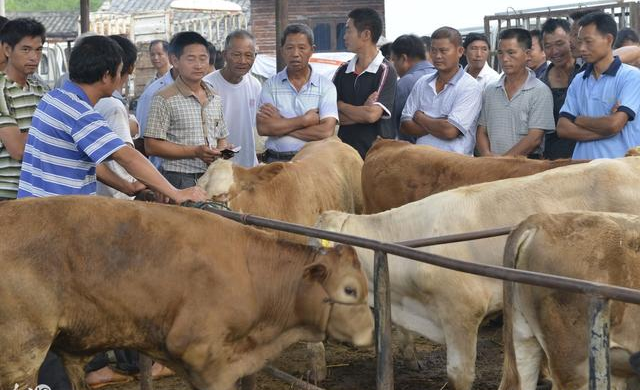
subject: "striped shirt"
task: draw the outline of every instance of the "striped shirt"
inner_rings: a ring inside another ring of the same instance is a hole
[[[27,78],[26,85],[23,86],[9,79],[5,73],[0,72],[0,128],[17,126],[21,132],[27,132],[31,124],[31,120],[37,105],[46,91],[46,87],[39,82],[35,77],[31,77]],[[0,198],[16,198],[18,190],[18,186],[20,174],[21,162],[13,159],[0,140]]]
[[[54,90],[43,97],[34,114],[25,149],[19,187],[18,198],[60,195],[93,195],[96,191],[96,166],[126,144],[109,128],[101,115],[94,110],[89,99],[83,90],[75,83],[67,81],[62,88]]]

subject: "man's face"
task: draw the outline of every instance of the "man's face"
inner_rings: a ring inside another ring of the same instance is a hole
[[[570,34],[560,27],[552,32],[543,34],[543,42],[546,58],[550,60],[555,66],[563,66],[572,60],[572,52],[570,42]]]
[[[470,43],[467,47],[465,51],[466,56],[468,64],[471,69],[482,69],[487,61],[489,56],[489,46],[485,41],[481,40],[477,40]]]
[[[578,36],[578,46],[579,52],[584,61],[588,63],[595,63],[601,60],[611,52],[611,45],[613,38],[610,34],[602,35],[596,28],[596,24],[590,24],[580,28]]]
[[[344,34],[344,40],[346,49],[351,52],[359,52],[360,48],[364,46],[365,42],[364,36],[366,35],[368,39],[368,35],[366,30],[361,33],[359,33],[351,18],[350,17],[347,21]]]
[[[526,68],[529,55],[529,50],[524,50],[515,37],[510,39],[501,39],[499,42],[498,51],[497,55],[504,73],[508,76],[520,73]]]
[[[536,37],[532,37],[532,47],[529,52],[530,54],[529,59],[527,62],[527,66],[532,69],[538,68],[541,65],[546,61],[545,53],[542,48],[539,39]]]
[[[406,54],[396,55],[393,51],[391,54],[391,60],[397,73],[399,77],[403,77],[410,69],[410,64]]]
[[[301,33],[294,34],[288,34],[285,40],[284,45],[282,48],[283,58],[289,71],[300,71],[306,69],[308,66],[309,60],[314,50],[313,46],[311,45],[307,36]]]
[[[4,54],[8,57],[7,62],[14,69],[18,72],[24,75],[30,75],[36,72],[42,56],[43,44],[42,38],[38,36],[39,37],[25,37],[22,39],[12,48],[7,44],[3,42]]]
[[[254,64],[255,58],[255,45],[253,40],[247,37],[240,37],[231,40],[229,48],[223,53],[226,62],[225,67],[235,77],[241,77],[248,73]]]
[[[164,51],[162,43],[160,42],[154,44],[150,49],[150,57],[152,65],[157,71],[169,65],[169,58],[167,52]]]
[[[207,73],[209,65],[209,56],[207,48],[201,44],[191,44],[184,47],[183,51],[180,57],[174,57],[173,61],[178,64],[179,72],[180,75],[184,80],[192,82],[199,82]]]
[[[447,38],[433,39],[430,52],[434,67],[436,68],[438,72],[448,72],[458,68],[458,62],[462,55],[464,50],[461,46],[457,46]]]

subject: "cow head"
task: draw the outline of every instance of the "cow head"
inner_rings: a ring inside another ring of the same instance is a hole
[[[233,165],[230,160],[218,159],[212,163],[204,174],[200,178],[196,184],[205,191],[210,199],[221,202],[225,202],[229,200],[229,193],[234,181],[234,174]]]
[[[339,341],[348,342],[358,346],[369,346],[373,341],[373,317],[367,303],[368,291],[366,278],[361,268],[355,250],[351,247],[339,245],[334,248],[323,250],[314,263],[306,267],[304,273],[304,278],[310,281],[319,283],[322,287],[323,292],[322,305],[328,306],[324,319],[325,323],[324,328],[326,335]]]
[[[339,211],[324,211],[318,218],[314,226],[316,228],[340,233],[350,214]],[[323,239],[311,237],[309,240],[309,245],[317,247],[322,247],[326,248],[334,246],[333,242]]]

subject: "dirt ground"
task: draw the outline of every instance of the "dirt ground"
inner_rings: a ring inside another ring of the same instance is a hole
[[[317,385],[327,390],[375,390],[376,366],[374,349],[358,349],[344,345],[329,342],[326,347],[326,354],[329,373],[327,379]],[[404,364],[397,348],[394,348],[394,370],[395,390],[448,390],[446,374],[446,352],[444,347],[430,342],[420,337],[416,337],[416,345],[419,362],[423,369],[419,372],[413,371]],[[501,326],[487,325],[481,328],[478,346],[476,378],[473,390],[497,390],[500,380],[502,360],[501,337]],[[301,343],[292,346],[280,356],[273,366],[301,379],[307,379],[307,354],[305,344]],[[289,390],[295,388],[290,385],[261,372],[258,377],[257,390]],[[154,390],[192,390],[183,380],[175,376],[154,381]],[[108,387],[107,390],[138,390],[139,382],[133,382],[125,385]],[[394,342],[397,342],[397,335],[394,331]]]

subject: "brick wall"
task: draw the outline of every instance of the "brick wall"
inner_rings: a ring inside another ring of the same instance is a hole
[[[384,0],[349,0],[337,1],[315,0],[289,0],[289,23],[297,22],[311,24],[312,21],[317,21],[327,18],[337,18],[346,21],[347,15],[352,9],[362,7],[370,7],[376,10],[382,16],[384,26]],[[276,44],[275,39],[275,0],[251,0],[251,31],[256,37],[257,43],[260,53],[275,55]]]

